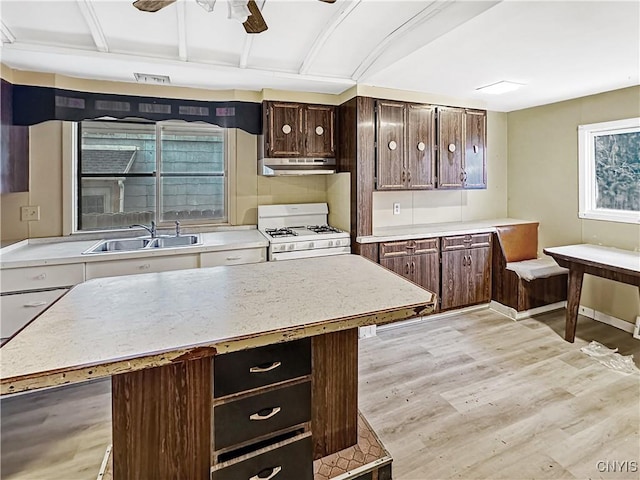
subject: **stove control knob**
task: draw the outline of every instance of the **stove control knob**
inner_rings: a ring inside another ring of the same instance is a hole
[[[334,243],[333,241],[329,241],[328,244],[329,247],[332,247]]]

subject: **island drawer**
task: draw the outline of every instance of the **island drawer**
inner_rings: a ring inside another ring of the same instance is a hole
[[[214,397],[218,398],[235,393],[260,387],[306,375],[311,374],[311,338],[306,338],[298,340],[215,356],[213,360],[214,364]]]
[[[261,393],[218,405],[213,407],[214,442],[213,449],[215,451],[252,440],[311,420],[311,385],[309,380],[305,382],[278,388]]]
[[[145,273],[153,273],[167,271],[198,268],[199,264],[199,255],[194,254],[190,255],[168,255],[160,257],[152,258],[147,257],[132,259],[88,262],[86,266],[86,276],[87,280],[95,278],[99,278],[111,276],[120,276]]]
[[[230,265],[235,265],[253,263],[257,263],[266,261],[266,248],[260,248],[242,249],[225,251],[205,252],[201,253],[201,268]]]
[[[442,237],[442,251],[465,249],[470,248],[489,247],[491,244],[491,233],[484,233],[482,234],[469,234],[453,236]]]
[[[9,292],[23,291],[72,286],[84,282],[84,264],[68,264],[66,265],[53,265],[7,269],[0,270],[0,281],[2,293]]]
[[[263,449],[228,462],[212,472],[211,480],[250,480],[254,479],[293,480],[310,480],[314,478],[313,472],[312,443],[310,434],[305,434],[304,438],[294,439],[289,442],[283,442],[270,448]]]
[[[380,259],[434,252],[438,252],[438,238],[430,238],[428,239],[412,240],[392,242],[384,242],[380,244]]]

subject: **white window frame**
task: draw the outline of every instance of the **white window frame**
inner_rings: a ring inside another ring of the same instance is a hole
[[[579,185],[579,218],[637,224],[640,223],[640,212],[599,208],[596,207],[597,184],[596,179],[594,147],[594,139],[599,136],[617,134],[640,132],[640,118],[626,119],[578,126],[578,135],[579,143],[578,147]]]
[[[77,213],[78,205],[77,164],[78,152],[78,122],[63,122],[63,202],[68,207],[63,209],[63,235],[69,235],[99,233],[110,235],[114,232],[128,231],[128,228],[101,230],[79,230],[78,225]],[[222,227],[236,224],[236,188],[235,184],[236,168],[236,129],[225,129],[225,192],[226,222],[215,222],[205,221],[201,223],[184,223],[192,227]],[[187,122],[175,121],[165,121],[162,123],[173,123],[182,125]],[[157,226],[161,228],[170,227],[170,223],[164,222]],[[191,124],[194,128],[199,128],[199,123]]]

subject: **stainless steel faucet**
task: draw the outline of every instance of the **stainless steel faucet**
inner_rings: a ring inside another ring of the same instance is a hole
[[[143,228],[148,231],[151,237],[152,238],[156,238],[157,234],[156,225],[154,221],[151,221],[151,227],[145,226],[147,225],[138,224],[134,224],[129,226],[129,228],[139,227]]]

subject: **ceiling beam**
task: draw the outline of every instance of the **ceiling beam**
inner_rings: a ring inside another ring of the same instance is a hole
[[[252,47],[253,41],[256,36],[254,35],[246,35],[245,38],[242,51],[240,56],[239,67],[244,69],[247,68],[249,55]],[[265,6],[265,0],[262,0],[259,5],[260,12],[262,12]]]
[[[453,0],[445,0],[441,1],[433,1],[416,15],[397,28],[384,38],[369,54],[361,63],[353,73],[352,78],[357,80],[364,76],[370,68],[382,54],[391,44],[422,24],[425,21],[450,6]]]
[[[320,51],[331,35],[337,28],[353,11],[356,7],[360,4],[361,0],[354,0],[350,2],[340,2],[341,7],[346,3],[345,7],[340,9],[336,15],[331,20],[325,24],[325,28],[320,33],[312,46],[309,50],[299,70],[299,74],[307,74]]]
[[[97,50],[101,52],[108,52],[109,50],[105,36],[94,9],[90,0],[77,0],[77,4],[94,40]]]
[[[187,41],[186,34],[186,4],[183,0],[179,0],[176,5],[177,19],[178,47],[178,56],[181,61],[187,61],[188,59]]]
[[[0,21],[0,28],[2,39],[2,43],[13,43],[17,40],[13,34],[10,29],[6,26],[4,22]]]

